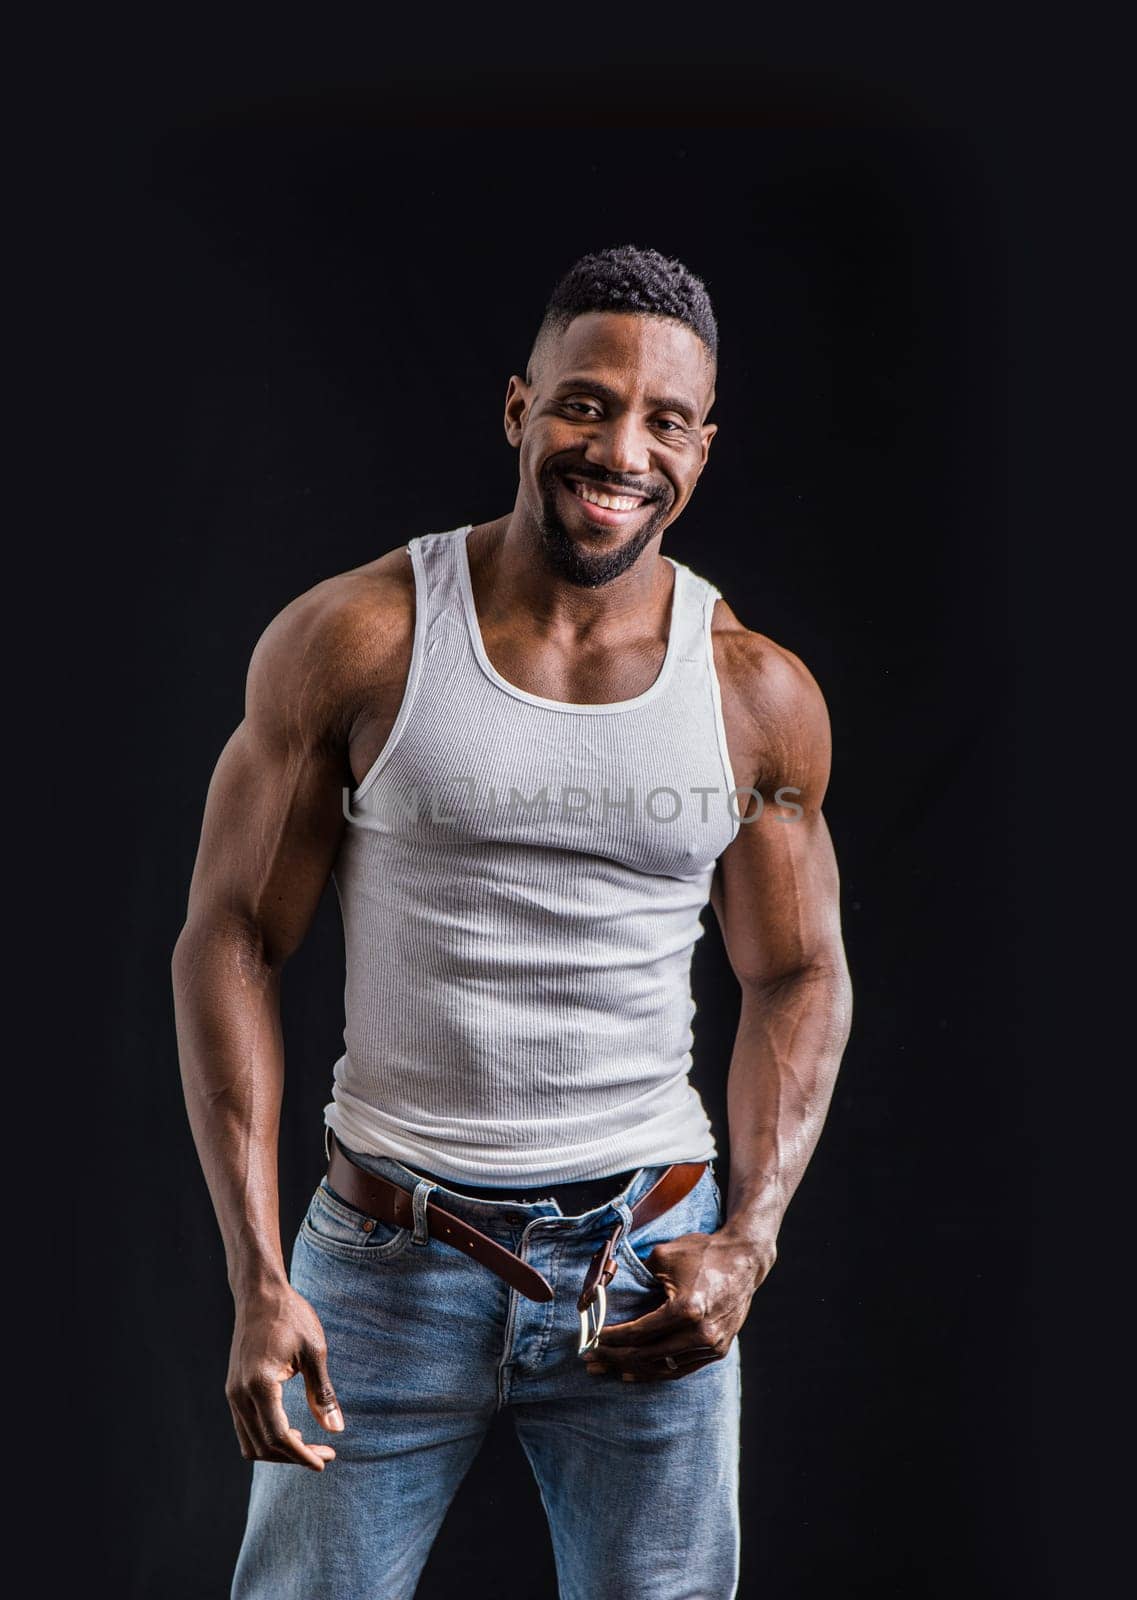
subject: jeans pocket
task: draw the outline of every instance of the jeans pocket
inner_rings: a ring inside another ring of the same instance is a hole
[[[713,1163],[709,1163],[697,1184],[681,1201],[649,1222],[622,1236],[616,1255],[642,1285],[662,1290],[664,1285],[647,1264],[647,1258],[656,1246],[690,1233],[712,1233],[718,1231],[723,1219],[722,1197],[714,1175]]]
[[[410,1229],[382,1219],[371,1217],[350,1205],[332,1190],[324,1178],[314,1193],[301,1227],[301,1236],[310,1245],[342,1259],[366,1262],[389,1259],[406,1247],[413,1234]]]

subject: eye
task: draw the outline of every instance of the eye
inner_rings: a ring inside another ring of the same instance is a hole
[[[665,429],[671,430],[675,432],[686,432],[685,425],[670,419],[657,419],[656,426]]]
[[[566,410],[589,411],[599,416],[599,408],[590,402],[572,401],[564,402]]]

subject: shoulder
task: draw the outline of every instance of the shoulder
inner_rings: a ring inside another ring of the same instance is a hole
[[[366,565],[328,577],[293,599],[273,617],[258,639],[250,661],[248,680],[249,710],[270,712],[347,730],[360,702],[388,672],[396,672],[410,650],[414,625],[414,573],[408,546],[403,544]]]
[[[721,686],[743,707],[764,718],[774,714],[780,719],[829,721],[820,686],[799,656],[762,633],[749,629],[740,621],[725,600],[717,599],[712,618],[712,643]]]
[[[778,782],[801,782],[815,793],[827,783],[831,756],[830,719],[822,691],[808,667],[795,653],[765,635],[745,627],[725,600],[717,599],[712,618],[712,643],[724,714],[732,743],[752,754],[757,788]]]

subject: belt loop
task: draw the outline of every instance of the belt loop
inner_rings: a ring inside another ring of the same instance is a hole
[[[420,1179],[415,1188],[413,1196],[413,1211],[414,1227],[412,1243],[425,1246],[429,1241],[427,1210],[428,1196],[438,1186],[425,1179]]]

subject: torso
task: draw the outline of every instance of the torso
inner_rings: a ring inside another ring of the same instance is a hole
[[[492,665],[508,681],[530,693],[577,704],[597,704],[634,698],[651,686],[662,667],[667,644],[673,576],[668,563],[662,576],[652,627],[637,638],[622,638],[617,646],[608,640],[591,651],[578,649],[569,656],[505,624],[482,620],[482,640]],[[367,659],[349,738],[348,758],[353,786],[362,781],[386,743],[402,702],[411,660],[414,624],[414,573],[408,549],[404,545],[345,577],[352,587],[352,607],[362,615],[358,644]],[[712,620],[712,643],[722,702],[723,721],[736,784],[762,790],[766,740],[754,710],[755,686],[766,660],[782,651],[773,641],[744,627],[724,599],[716,602]],[[507,518],[477,526],[471,531],[469,550],[475,585],[479,559]]]

